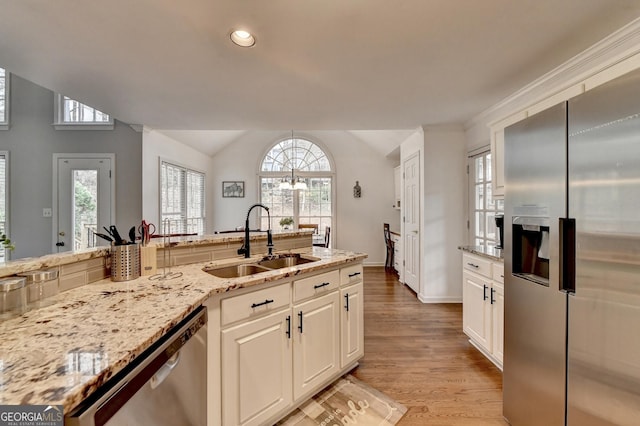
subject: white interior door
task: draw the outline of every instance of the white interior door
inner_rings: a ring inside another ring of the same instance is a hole
[[[54,252],[73,251],[108,244],[102,239],[95,237],[94,232],[106,234],[104,227],[109,227],[115,220],[113,211],[114,205],[113,201],[114,193],[112,174],[112,169],[114,158],[110,155],[103,155],[99,157],[81,156],[70,156],[63,154],[54,154],[54,205],[53,210],[54,226],[53,244]]]
[[[403,205],[404,227],[404,233],[403,237],[404,245],[404,282],[417,293],[419,293],[420,271],[420,165],[418,152],[405,161],[403,165],[404,179],[404,186],[403,190],[404,196]]]

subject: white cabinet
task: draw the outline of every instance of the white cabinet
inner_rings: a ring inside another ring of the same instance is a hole
[[[341,331],[340,335],[341,341],[341,367],[344,368],[361,358],[364,354],[363,296],[363,285],[361,281],[360,283],[343,288],[340,292],[341,308]]]
[[[477,343],[485,347],[490,347],[491,341],[491,324],[492,318],[490,305],[486,303],[491,285],[491,280],[485,277],[464,271],[463,276],[463,329],[465,333]]]
[[[322,389],[338,377],[353,368],[364,354],[363,273],[362,263],[352,263],[347,266],[313,274],[305,274],[293,281],[283,279],[268,286],[236,290],[237,295],[227,293],[215,296],[205,303],[209,309],[209,342],[219,341],[220,345],[211,344],[208,364],[209,388],[208,425],[234,425],[251,426],[275,423],[296,405]]]
[[[294,399],[298,400],[304,396],[308,396],[323,383],[332,378],[340,368],[340,323],[339,295],[336,290],[330,293],[310,300],[304,303],[294,306],[294,311],[297,325],[294,334],[293,377],[294,389]]]
[[[492,278],[493,278],[490,299],[490,303],[492,307],[492,336],[491,353],[502,366],[503,361],[504,341],[504,265],[499,263],[493,263]]]
[[[463,257],[463,331],[470,337],[470,342],[500,368],[502,368],[504,337],[504,303],[503,264],[497,261],[493,262],[481,257],[465,253]]]
[[[223,425],[261,425],[263,421],[290,405],[293,399],[291,386],[292,374],[291,366],[292,360],[291,341],[286,334],[290,327],[291,315],[290,308],[286,310],[224,330],[221,337],[223,370],[222,368],[222,401]]]
[[[393,267],[395,271],[399,274],[399,278],[400,282],[403,282],[401,274],[402,274],[402,266],[403,262],[402,255],[402,239],[400,235],[395,233],[391,233],[391,239],[394,243],[394,258]]]
[[[394,203],[393,207],[397,209],[401,209],[401,192],[402,194],[401,185],[401,166],[394,167]]]
[[[527,111],[521,111],[506,118],[490,125],[491,162],[492,176],[491,180],[492,186],[492,196],[495,198],[504,198],[504,129],[510,125],[527,118]]]

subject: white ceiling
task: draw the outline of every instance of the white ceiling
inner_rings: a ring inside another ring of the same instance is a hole
[[[388,141],[422,125],[462,123],[573,56],[640,15],[640,0],[188,0],[112,0],[107,2],[68,0],[0,0],[0,66],[39,84],[90,104],[125,122],[143,124],[184,140],[210,154],[248,130],[358,130],[358,136],[383,152]],[[258,43],[252,48],[239,48],[231,44],[227,34],[235,27],[254,31]]]

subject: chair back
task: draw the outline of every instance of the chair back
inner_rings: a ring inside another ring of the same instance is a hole
[[[324,247],[327,248],[329,247],[330,243],[330,230],[331,230],[330,226],[326,226],[325,231],[325,243]]]
[[[388,223],[384,223],[383,226],[384,235],[385,243],[387,247],[391,247],[393,246],[393,242],[391,238],[390,231],[390,227]]]

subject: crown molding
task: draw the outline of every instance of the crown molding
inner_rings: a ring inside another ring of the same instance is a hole
[[[640,53],[640,17],[633,21],[598,42],[554,69],[483,111],[465,123],[463,128],[468,129],[477,125],[499,121],[509,115],[522,110],[540,101],[564,90],[635,55]]]

